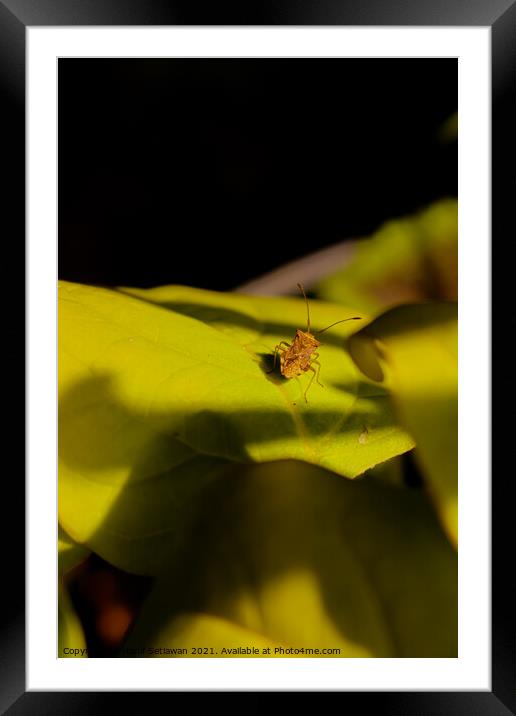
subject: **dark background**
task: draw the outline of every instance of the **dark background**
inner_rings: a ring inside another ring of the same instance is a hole
[[[457,110],[457,60],[446,59],[60,59],[59,64],[59,277],[68,280],[95,284],[147,286],[180,283],[221,290],[231,289],[285,262],[341,240],[368,234],[386,219],[413,212],[438,198],[457,194],[457,142],[443,142],[439,132],[443,122]]]

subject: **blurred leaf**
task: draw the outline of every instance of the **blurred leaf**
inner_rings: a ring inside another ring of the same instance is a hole
[[[348,481],[324,470],[291,460],[259,466],[235,468],[233,473],[213,486],[185,557],[168,576],[159,579],[121,653],[140,657],[144,649],[213,647],[221,658],[223,647],[340,648],[339,657],[453,657],[457,655],[457,556],[443,533],[422,491],[398,489],[369,480]]]
[[[79,619],[75,611],[66,587],[64,583],[60,579],[58,594],[58,653],[61,658],[82,658],[86,656],[86,644],[82,627]]]
[[[138,647],[131,646],[132,640],[119,651],[119,656],[168,658],[179,657],[203,657],[207,658],[236,656],[241,658],[263,656],[263,649],[269,649],[274,655],[274,648],[280,646],[255,631],[247,629],[227,619],[208,614],[197,613],[191,614],[186,613],[176,617],[158,634],[143,646],[137,640]],[[146,614],[141,622],[146,629]],[[254,652],[258,649],[259,653]]]
[[[398,406],[400,419],[414,436],[417,446],[415,453],[427,478],[428,486],[443,524],[452,542],[457,545],[458,456],[457,305],[450,303],[398,307],[387,312],[350,338],[349,349],[357,364],[368,376],[378,380],[379,373],[385,373],[392,382],[392,390]]]
[[[90,553],[88,549],[74,542],[59,524],[58,529],[58,572],[59,576],[58,587],[58,651],[59,657],[66,658],[81,657],[81,652],[76,653],[64,652],[64,649],[84,650],[86,645],[81,624],[72,604],[64,575],[86,558]]]
[[[90,551],[82,545],[80,545],[73,541],[71,537],[62,529],[61,524],[58,527],[58,571],[60,576],[69,571],[89,556]]]
[[[327,467],[349,478],[413,447],[412,438],[396,424],[387,391],[362,378],[342,345],[358,322],[343,323],[325,334],[320,351],[322,388],[313,382],[307,405],[302,396],[309,377],[289,381],[267,371],[272,365],[272,351],[279,340],[292,339],[296,328],[305,326],[305,307],[302,299],[249,297],[180,287],[116,291],[60,282],[59,292],[59,520],[71,536],[123,570],[145,574],[157,574],[173,552],[180,549],[205,488],[233,462],[266,462],[283,458],[294,458]],[[356,313],[341,307],[314,301],[311,306],[314,330]],[[367,428],[368,441],[360,439]]]
[[[374,314],[398,304],[432,300],[457,300],[457,245],[458,233],[457,200],[447,199],[435,203],[423,211],[413,216],[387,222],[369,238],[358,242],[351,263],[341,270],[325,279],[316,287],[317,295],[326,300],[354,306],[360,310]]]

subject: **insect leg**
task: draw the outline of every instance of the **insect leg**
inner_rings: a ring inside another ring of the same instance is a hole
[[[304,394],[305,402],[308,403],[308,401],[306,395],[312,383],[315,376],[316,376],[316,372],[314,368],[311,366],[307,369],[313,372],[313,374],[305,391],[304,390]]]
[[[270,373],[274,371],[276,367],[276,363],[277,355],[279,351],[285,351],[285,348],[281,348],[283,344],[287,346],[289,348],[291,347],[289,343],[285,341],[282,341],[275,347],[274,352],[274,357],[273,368],[266,373]]]
[[[273,369],[271,370],[275,370],[276,364],[277,355],[279,351],[283,352],[288,349],[292,346],[286,341],[281,341],[276,347],[274,353],[274,358]],[[287,346],[287,349],[281,347],[283,345]]]
[[[316,377],[316,381],[321,387],[325,386],[319,381],[319,377],[321,366],[318,360],[317,360],[319,356],[319,353],[315,353],[313,354],[313,358],[311,361],[311,365],[314,364],[318,366]]]

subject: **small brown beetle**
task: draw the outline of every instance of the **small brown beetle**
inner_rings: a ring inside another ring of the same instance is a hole
[[[315,377],[318,384],[323,387],[319,380],[320,366],[317,349],[320,343],[315,336],[340,323],[350,320],[360,320],[360,316],[339,320],[314,334],[310,333],[310,317],[308,300],[302,284],[297,284],[305,299],[307,310],[307,327],[306,332],[298,329],[291,345],[286,341],[282,341],[274,348],[274,365],[270,372],[275,369],[278,352],[280,353],[280,366],[281,374],[286,378],[297,377],[308,371],[312,370],[313,374],[304,393],[305,402],[308,402],[306,395]],[[314,364],[318,366],[317,372],[314,367]]]

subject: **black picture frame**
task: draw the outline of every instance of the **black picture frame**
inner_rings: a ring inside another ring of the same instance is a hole
[[[324,0],[294,3],[283,0],[240,3],[210,3],[203,1],[122,0],[108,3],[102,0],[0,0],[0,91],[5,143],[9,149],[3,157],[4,176],[8,178],[8,185],[4,191],[3,222],[9,225],[17,258],[23,262],[25,226],[25,48],[26,28],[30,26],[97,25],[294,25],[489,26],[492,34],[492,186],[493,234],[497,246],[504,246],[503,235],[511,225],[512,187],[506,177],[513,175],[516,156],[514,136],[516,118],[512,100],[516,89],[516,2],[512,0],[450,0],[446,3],[433,3],[428,0],[413,0],[409,3],[381,0],[371,2]],[[502,471],[492,483],[493,528],[492,537],[492,692],[342,692],[339,696],[343,707],[379,707],[385,714],[499,714],[516,713],[514,634],[511,630],[513,605],[507,577],[511,542],[513,501],[509,497],[510,486]],[[104,704],[112,707],[115,694],[88,692],[25,692],[25,549],[22,526],[25,519],[24,484],[19,473],[17,482],[10,480],[9,511],[16,515],[16,540],[11,540],[5,555],[4,574],[9,574],[9,588],[4,590],[5,601],[0,625],[0,711],[15,716],[23,714],[91,714]],[[493,288],[493,305],[504,306],[509,300],[509,284],[503,282]],[[154,708],[154,693],[136,694],[130,695],[133,708]],[[493,432],[493,447],[509,441],[509,421]],[[510,389],[511,375],[499,362],[500,390]],[[501,311],[493,311],[493,329],[501,319]]]

